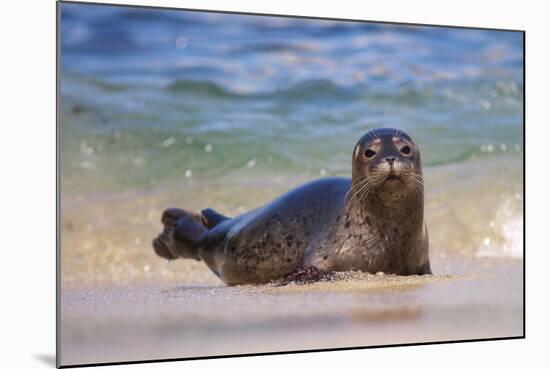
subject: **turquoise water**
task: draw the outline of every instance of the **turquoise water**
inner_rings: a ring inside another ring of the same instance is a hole
[[[349,175],[351,151],[358,138],[369,129],[384,126],[399,127],[415,137],[421,147],[425,167],[506,155],[521,165],[523,121],[523,34],[514,32],[385,25],[373,23],[343,22],[68,4],[61,4],[61,142],[62,184],[67,191],[117,191],[156,185],[165,181],[193,179],[215,180],[233,174],[262,177],[273,174],[291,177],[297,173],[312,177],[323,175]],[[518,181],[523,167],[517,164]]]

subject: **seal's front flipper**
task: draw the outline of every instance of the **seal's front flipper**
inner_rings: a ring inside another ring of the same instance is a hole
[[[333,274],[332,272],[327,272],[320,270],[313,266],[308,267],[300,267],[296,269],[289,275],[283,278],[276,286],[284,286],[293,283],[302,285],[316,282],[321,281],[328,281]]]
[[[201,211],[201,213],[203,218],[203,222],[208,229],[210,229],[214,227],[220,223],[226,220],[230,219],[230,218],[223,215],[210,208],[208,208]]]

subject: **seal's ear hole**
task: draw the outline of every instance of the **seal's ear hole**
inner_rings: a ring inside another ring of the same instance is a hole
[[[407,146],[403,146],[400,151],[402,151],[400,152],[406,155],[409,155],[411,153],[411,149],[410,146],[406,145]]]
[[[376,152],[370,149],[367,149],[365,152],[365,156],[368,158],[372,158],[376,153]]]

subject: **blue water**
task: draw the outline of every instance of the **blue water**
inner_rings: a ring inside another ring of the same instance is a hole
[[[429,167],[505,155],[514,158],[520,181],[523,125],[523,35],[517,32],[389,25],[373,23],[309,20],[303,19],[71,4],[63,3],[61,7],[61,144],[62,179],[66,186],[89,186],[95,190],[132,188],[180,178],[220,178],[245,169],[250,176],[270,174],[349,175],[352,148],[357,139],[370,128],[386,126],[399,127],[415,137],[422,149],[424,165]]]

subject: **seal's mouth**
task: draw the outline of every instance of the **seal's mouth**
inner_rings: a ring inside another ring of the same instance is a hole
[[[391,170],[389,174],[387,176],[385,180],[387,182],[399,181],[403,182],[400,176],[397,175],[394,170]]]

